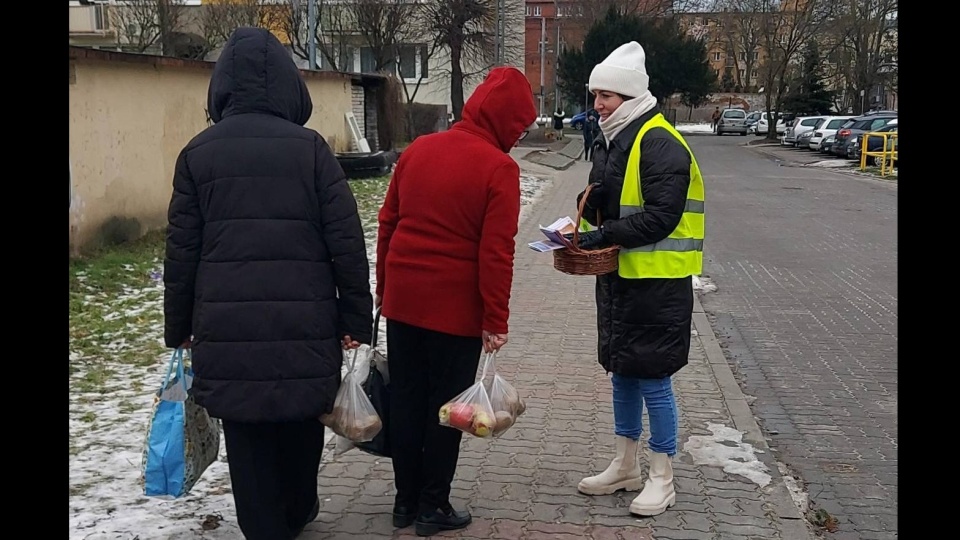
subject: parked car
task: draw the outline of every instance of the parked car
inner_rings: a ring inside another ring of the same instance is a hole
[[[836,135],[834,133],[823,138],[818,148],[819,152],[827,154],[832,154],[832,147],[835,142]]]
[[[863,139],[867,138],[867,152],[879,152],[883,148],[884,140],[884,136],[871,136],[872,133],[885,133],[898,132],[897,120],[895,119],[886,125],[850,141],[848,153],[851,159],[860,160],[861,154],[863,150]],[[893,150],[897,148],[897,138],[886,138],[888,150]],[[866,163],[871,166],[878,164],[878,159],[874,156],[867,156]]]
[[[891,121],[897,118],[897,115],[879,114],[872,114],[855,118],[849,126],[846,124],[838,130],[835,143],[832,148],[832,153],[837,156],[851,159],[849,152],[849,142],[855,138],[862,137],[863,133],[874,131],[886,125]]]
[[[769,116],[767,111],[763,111],[760,118],[757,122],[755,131],[756,135],[766,135],[769,131]],[[777,134],[783,134],[786,130],[786,121],[783,116],[778,116],[775,128]]]
[[[573,116],[570,120],[569,126],[577,130],[582,130],[585,124],[586,120],[586,115],[588,111],[584,111]]]
[[[754,133],[756,129],[756,124],[761,117],[761,113],[758,111],[754,111],[747,114],[745,120],[745,124],[748,129],[748,133]]]
[[[815,116],[799,117],[790,122],[785,131],[781,144],[788,146],[799,147],[798,138],[803,134],[814,129],[826,116]]]
[[[747,133],[747,128],[745,121],[747,114],[743,109],[737,109],[729,108],[723,110],[716,129],[716,135],[722,135],[725,133],[737,133],[745,136]]]
[[[808,145],[811,150],[822,151],[822,142],[829,136],[834,135],[841,127],[846,122],[852,119],[850,116],[827,116],[821,124],[814,129],[810,138]]]
[[[809,149],[809,141],[814,133],[811,129],[800,134],[796,139],[796,147],[800,149],[807,150]]]

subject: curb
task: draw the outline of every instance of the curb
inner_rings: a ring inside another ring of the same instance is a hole
[[[776,146],[775,145],[745,145],[745,147],[757,152],[769,158],[781,161],[786,167],[805,168],[809,169],[811,168],[818,169],[862,180],[875,181],[894,186],[898,185],[898,181],[868,174],[860,171],[858,166],[846,167],[812,167],[802,162],[782,160],[780,156],[764,149],[767,146]]]
[[[734,376],[700,301],[700,294],[696,293],[694,297],[693,325],[697,332],[697,338],[703,347],[709,364],[723,396],[724,402],[731,414],[736,429],[744,433],[744,440],[773,459],[770,449],[739,385]],[[784,480],[778,468],[767,463],[773,480],[766,490],[766,496],[777,516],[781,518],[782,540],[815,540],[818,536],[807,526],[807,522],[795,504],[787,488]]]

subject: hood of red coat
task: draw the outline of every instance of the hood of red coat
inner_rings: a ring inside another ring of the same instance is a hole
[[[463,108],[461,128],[477,131],[484,135],[505,152],[509,151],[517,142],[521,135],[536,119],[537,113],[533,98],[532,89],[525,75],[514,67],[499,67],[492,70],[485,79],[476,89]]]

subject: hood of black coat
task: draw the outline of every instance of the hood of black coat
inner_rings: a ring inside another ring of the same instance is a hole
[[[277,116],[303,126],[312,115],[312,102],[303,79],[290,54],[273,34],[267,30],[258,28],[238,28],[225,45],[214,69],[208,92],[208,110],[212,120],[216,123],[231,115],[250,113],[259,113]]]

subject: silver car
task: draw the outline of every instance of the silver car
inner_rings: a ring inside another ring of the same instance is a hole
[[[737,133],[745,136],[747,133],[746,119],[747,115],[743,109],[725,109],[722,113],[716,129],[717,136],[726,133]]]

